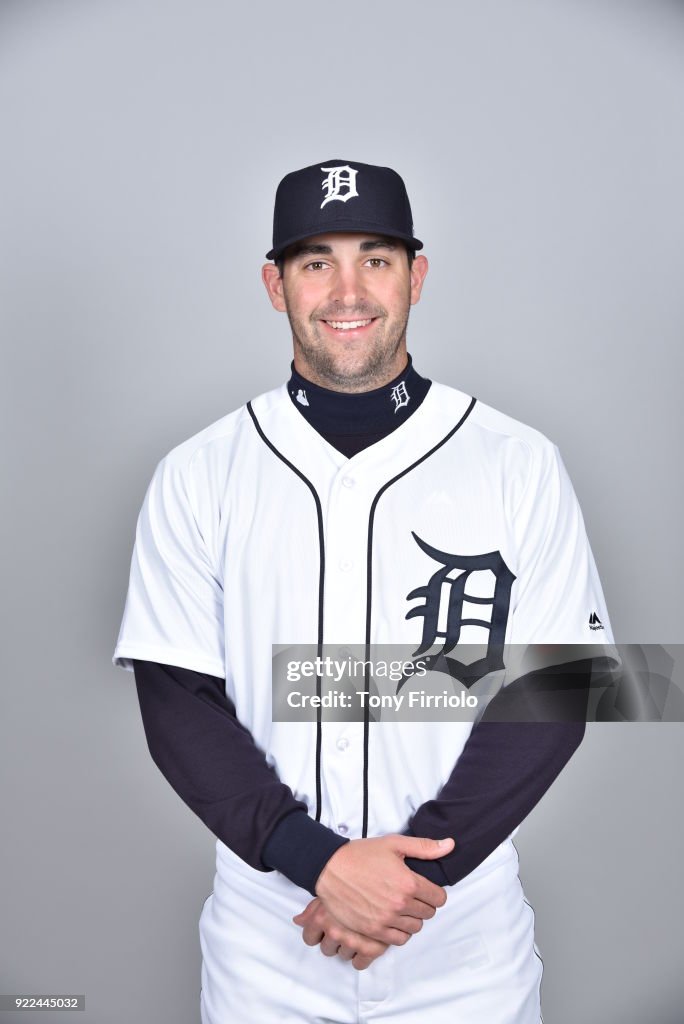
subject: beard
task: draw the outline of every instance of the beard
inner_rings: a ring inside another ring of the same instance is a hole
[[[370,390],[386,382],[399,350],[405,343],[410,307],[408,296],[405,309],[391,319],[382,307],[361,303],[349,311],[340,308],[316,310],[307,317],[298,317],[291,308],[286,295],[286,310],[292,332],[295,352],[305,360],[310,373],[321,386],[349,392]],[[325,328],[321,326],[320,320],[377,318],[368,337],[361,346],[345,348],[342,343],[338,346],[324,335]]]

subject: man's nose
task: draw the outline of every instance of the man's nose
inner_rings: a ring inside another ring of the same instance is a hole
[[[365,286],[360,269],[355,266],[338,264],[331,282],[331,299],[346,307],[355,306],[365,295]]]

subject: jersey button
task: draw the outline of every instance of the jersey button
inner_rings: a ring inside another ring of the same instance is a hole
[[[353,488],[355,485],[355,480],[352,478],[347,476],[342,479],[342,483],[344,487],[349,488]]]
[[[337,740],[336,747],[341,751],[345,751],[349,746],[349,741],[346,737],[342,737]]]
[[[338,827],[338,832],[343,835],[347,834],[349,830],[348,826],[345,824],[338,824],[337,829]]]
[[[353,567],[353,563],[350,559],[346,558],[342,558],[339,562],[339,568],[343,571],[349,571]]]

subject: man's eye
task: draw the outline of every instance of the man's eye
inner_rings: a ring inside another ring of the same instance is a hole
[[[313,261],[310,263],[306,264],[305,269],[310,270],[317,270],[326,265],[323,261]]]
[[[382,265],[385,266],[387,265],[387,261],[381,258],[377,257],[371,257],[367,262],[374,267],[378,267]]]

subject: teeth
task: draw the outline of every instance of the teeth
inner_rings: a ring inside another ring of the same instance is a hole
[[[372,321],[372,317],[371,319],[345,322],[327,321],[332,328],[340,330],[348,330],[368,326]]]

